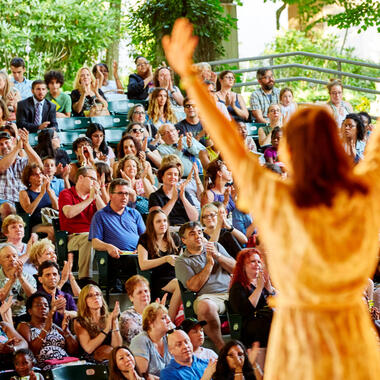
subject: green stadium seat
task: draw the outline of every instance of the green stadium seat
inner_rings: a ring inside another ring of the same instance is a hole
[[[125,130],[125,128],[115,128],[113,129],[105,129],[106,140],[109,145],[111,146],[115,146],[118,144],[122,137],[122,135]]]
[[[60,366],[49,371],[45,378],[49,380],[65,380],[69,379],[92,380],[108,380],[108,373],[107,366],[100,364],[92,364],[87,363],[83,364],[77,364]]]
[[[120,100],[118,101],[112,101],[108,102],[108,109],[111,114],[122,114],[126,115],[131,107],[133,107],[134,103],[129,100]]]
[[[128,123],[126,115],[112,115],[108,116],[105,116],[91,117],[91,122],[94,123],[98,123],[102,125],[105,129],[114,128],[126,127]]]
[[[239,340],[241,340],[242,328],[242,316],[239,314],[234,314],[231,309],[231,307],[229,301],[225,301],[225,303],[227,314],[228,321],[230,329],[230,334],[232,339]]]
[[[88,124],[90,123],[90,118],[82,117],[71,117],[69,118],[57,118],[58,130],[61,131],[68,131],[80,129],[87,129]]]
[[[80,137],[85,137],[85,130],[72,130],[70,131],[63,131],[59,132],[59,135],[61,143],[63,146],[72,147],[72,143],[75,142],[73,141]]]
[[[37,145],[38,143],[38,133],[29,133],[29,144],[33,147]]]
[[[263,123],[246,123],[247,128],[248,136],[257,137],[258,135],[258,131],[259,127],[262,127],[267,125],[269,124]]]

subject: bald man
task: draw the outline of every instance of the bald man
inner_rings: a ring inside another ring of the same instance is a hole
[[[216,366],[216,361],[211,360],[209,361],[197,358],[193,353],[193,348],[189,336],[182,330],[175,330],[171,333],[168,333],[168,345],[169,351],[173,357],[168,366],[161,371],[160,376],[160,380],[211,380],[213,374],[214,374]]]

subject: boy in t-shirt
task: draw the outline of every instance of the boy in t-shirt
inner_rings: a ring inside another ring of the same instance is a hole
[[[46,95],[46,99],[47,99],[56,105],[56,118],[70,117],[71,115],[72,106],[71,97],[60,90],[64,83],[64,78],[63,74],[59,71],[49,71],[44,75],[44,80],[49,90],[48,94]]]

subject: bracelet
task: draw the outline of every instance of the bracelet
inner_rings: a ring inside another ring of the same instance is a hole
[[[112,330],[112,332],[119,332],[121,330],[119,329],[116,329]]]
[[[103,330],[103,329],[99,331],[102,333],[106,336],[109,334],[107,333]]]

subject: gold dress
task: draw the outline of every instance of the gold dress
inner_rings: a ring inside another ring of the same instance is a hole
[[[264,379],[269,380],[363,380],[380,379],[380,358],[379,343],[363,298],[363,292],[376,266],[379,247],[380,209],[380,123],[370,139],[365,159],[355,167],[355,172],[366,177],[370,184],[369,194],[351,196],[342,192],[335,197],[332,207],[320,207],[301,209],[295,205],[287,184],[259,166],[255,158],[247,154],[238,167],[233,170],[239,189],[239,203],[241,208],[251,211],[255,217],[262,238],[269,252],[268,263],[272,280],[279,292],[274,303],[276,309],[269,340]]]

